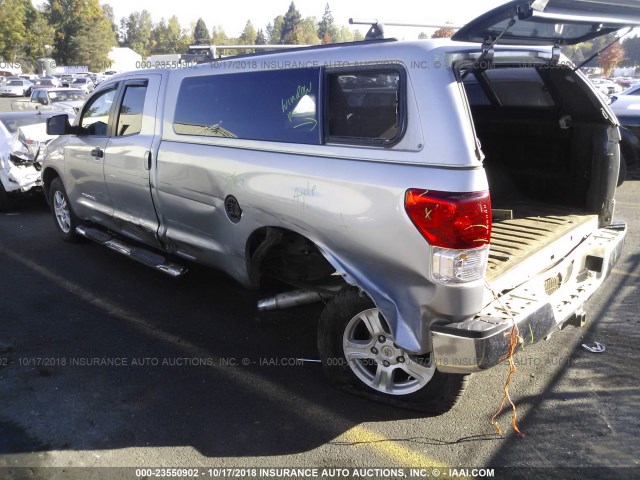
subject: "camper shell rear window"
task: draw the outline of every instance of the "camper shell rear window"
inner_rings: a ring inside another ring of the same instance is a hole
[[[405,78],[403,70],[396,68],[382,68],[347,70],[327,73],[326,132],[327,142],[371,144],[381,144],[386,145],[396,143],[402,135],[405,123]]]
[[[518,107],[550,109],[555,106],[554,100],[539,73],[535,68],[513,67],[487,69],[481,73],[471,73],[464,80],[465,87],[471,106],[488,106],[496,103],[502,107]]]

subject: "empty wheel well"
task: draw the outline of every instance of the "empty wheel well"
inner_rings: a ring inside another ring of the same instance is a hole
[[[313,283],[326,278],[334,273],[335,269],[326,259],[315,244],[304,236],[292,231],[275,227],[264,227],[253,233],[247,243],[247,265],[252,283],[257,289],[267,278],[271,278],[295,285]]]

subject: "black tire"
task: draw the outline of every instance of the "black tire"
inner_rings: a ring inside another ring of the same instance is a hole
[[[432,367],[428,359],[412,356],[395,347],[393,339],[383,318],[378,313],[378,318],[385,331],[386,340],[382,345],[394,347],[386,352],[393,352],[392,357],[385,357],[379,348],[377,359],[355,360],[348,361],[343,345],[343,337],[347,330],[356,332],[353,326],[358,324],[358,317],[366,312],[370,315],[377,314],[373,302],[356,287],[345,287],[333,299],[328,302],[320,318],[318,329],[318,348],[324,371],[331,382],[337,387],[350,393],[383,403],[435,415],[443,414],[451,409],[461,397],[466,387],[469,376],[443,373]],[[398,382],[399,387],[394,394],[385,393],[369,385],[359,377],[379,370],[383,358],[389,358],[395,365],[385,365],[392,381],[399,376],[403,377]],[[401,393],[402,385],[412,385],[412,379],[404,370],[408,358],[423,372],[432,371],[432,377],[423,385],[418,385],[417,377],[413,378],[413,386]],[[363,342],[374,341],[371,332],[362,330],[371,339],[364,339]]]
[[[49,204],[51,209],[54,222],[57,231],[63,240],[67,242],[74,243],[78,242],[81,237],[77,234],[75,230],[78,225],[78,220],[70,205],[64,186],[60,178],[55,178],[51,183],[48,190],[48,194]]]
[[[6,191],[1,181],[0,182],[0,212],[5,212],[9,210],[12,206],[12,202],[10,197]]]

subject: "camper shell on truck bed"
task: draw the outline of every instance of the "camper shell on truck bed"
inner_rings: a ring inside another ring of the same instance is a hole
[[[49,147],[42,172],[56,227],[65,241],[84,236],[167,273],[180,276],[187,261],[222,269],[244,286],[255,289],[272,277],[297,289],[260,301],[260,309],[281,308],[324,298],[327,304],[319,322],[318,347],[327,376],[338,386],[390,404],[439,413],[451,408],[464,388],[466,375],[494,366],[506,357],[513,323],[527,333],[525,343],[536,342],[555,329],[584,316],[583,305],[604,281],[620,254],[627,226],[613,222],[619,163],[619,132],[616,118],[590,84],[552,45],[589,37],[595,32],[581,28],[599,12],[574,13],[540,41],[531,41],[530,22],[540,13],[553,13],[557,25],[564,9],[586,2],[555,0],[544,2],[515,1],[482,18],[484,45],[444,40],[405,42],[381,40],[230,58],[188,69],[130,72],[104,81],[91,95],[71,127],[62,115],[49,121],[50,132],[64,135]],[[607,8],[603,33],[621,28],[623,23]],[[638,24],[635,8],[621,0],[607,3],[622,8],[632,25]],[[474,41],[479,34],[470,24],[458,34]],[[492,45],[509,31],[511,46]]]

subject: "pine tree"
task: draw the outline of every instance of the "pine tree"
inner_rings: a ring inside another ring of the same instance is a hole
[[[257,32],[255,41],[256,45],[265,45],[268,43],[265,35],[262,29],[259,29]]]
[[[255,44],[256,42],[257,33],[250,20],[248,20],[243,31],[240,36],[239,39],[241,43],[247,45]]]
[[[140,12],[132,12],[124,22],[124,40],[121,46],[129,47],[144,58],[149,55],[151,44],[151,33],[153,29],[153,24],[150,12],[145,9]]]
[[[282,29],[284,21],[284,16],[280,15],[274,18],[273,24],[267,24],[268,44],[282,44]]]
[[[210,35],[205,23],[203,19],[199,18],[197,21],[193,34],[194,38],[194,43],[197,45],[208,45],[210,40]]]
[[[337,27],[335,25],[333,17],[330,10],[329,4],[327,2],[323,16],[317,27],[317,35],[320,40],[324,44],[333,43],[337,37],[338,31]]]
[[[280,41],[279,43],[291,44],[294,43],[294,37],[295,31],[302,21],[301,13],[296,9],[294,2],[292,1],[287,12],[284,17],[281,32]]]

